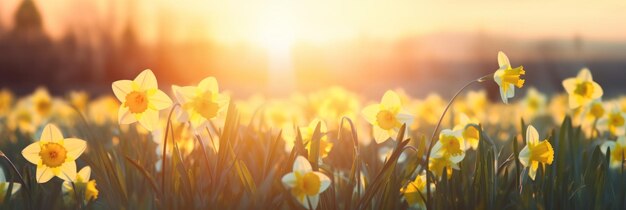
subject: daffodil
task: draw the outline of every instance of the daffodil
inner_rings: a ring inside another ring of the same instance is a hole
[[[62,187],[62,191],[65,196],[64,197],[66,201],[73,201],[77,197],[84,199],[84,204],[94,200],[98,198],[98,194],[99,192],[97,188],[96,189],[96,184],[95,180],[90,180],[91,170],[90,166],[84,166],[77,174],[73,181],[64,181]],[[79,196],[76,195],[76,191],[78,194]]]
[[[35,90],[35,91],[30,97],[30,103],[33,112],[42,118],[46,118],[51,114],[52,106],[53,104],[52,99],[46,88],[40,87]]]
[[[368,122],[373,125],[373,130],[374,138],[377,143],[383,142],[395,136],[399,130],[403,123],[411,125],[413,118],[414,117],[403,109],[399,96],[393,91],[387,91],[382,98],[381,103],[367,106],[362,112],[363,115]]]
[[[426,209],[425,200],[427,196],[426,194],[427,192],[426,186],[427,184],[426,175],[424,174],[419,175],[405,187],[401,189],[401,193],[403,194],[405,199],[410,207],[417,209]],[[434,189],[435,185],[431,182],[431,193]]]
[[[298,156],[293,165],[293,171],[287,174],[282,177],[282,182],[284,186],[290,189],[291,193],[296,199],[301,204],[307,209],[316,209],[319,202],[319,195],[329,187],[331,182],[329,178],[321,172],[313,171],[311,166],[307,159],[301,156]]]
[[[85,111],[89,99],[89,95],[84,91],[70,91],[68,95],[70,104],[77,108],[77,109],[81,111]]]
[[[435,144],[432,149],[431,157],[437,158],[442,157],[446,157],[450,158],[452,162],[457,163],[464,159],[465,155],[465,151],[467,147],[465,144],[465,140],[463,137],[463,127],[458,127],[460,128],[455,130],[445,129],[440,132],[439,139]]]
[[[527,129],[526,136],[526,146],[520,151],[519,156],[520,161],[524,167],[530,167],[528,174],[531,179],[535,180],[537,170],[540,163],[544,168],[546,164],[551,165],[553,161],[554,157],[554,151],[551,144],[547,140],[539,141],[539,135],[536,129],[530,124]]]
[[[459,165],[458,167],[458,162],[454,162],[450,157],[442,156],[438,157],[431,157],[428,164],[429,170],[430,171],[439,179],[443,176],[444,170],[445,169],[446,170],[447,178],[450,179],[453,173],[453,170],[460,170]]]
[[[1,205],[4,201],[4,199],[8,190],[9,186],[12,183],[6,182],[6,179],[4,171],[1,168],[0,170],[0,203]],[[14,195],[21,187],[21,185],[22,184],[13,182],[12,184],[13,184],[11,191],[11,196]]]
[[[534,88],[532,87],[530,88],[529,88],[523,101],[521,105],[522,107],[522,113],[524,113],[528,119],[526,120],[530,120],[534,117],[538,115],[544,114],[547,106],[547,97]]]
[[[328,140],[328,136],[326,134],[328,131],[328,129],[325,122],[318,119],[314,119],[306,128],[300,128],[300,131],[303,142],[306,146],[306,149],[311,153],[311,140],[313,136],[316,127],[319,122],[320,126],[320,134],[322,135],[319,142],[320,142],[320,157],[323,158],[327,157],[329,153],[333,146],[333,143]],[[290,146],[293,147],[293,145]]]
[[[332,87],[327,90],[323,92],[320,105],[318,109],[319,116],[328,122],[330,126],[334,127],[338,124],[342,117],[346,117],[354,120],[357,115],[360,105],[358,98],[355,94],[341,87]]]
[[[43,129],[40,140],[31,144],[21,151],[24,158],[33,164],[37,165],[36,174],[36,179],[38,183],[44,183],[49,181],[52,177],[56,176],[66,181],[72,181],[76,176],[76,165],[75,161],[83,152],[86,148],[86,142],[83,140],[75,138],[65,138],[59,128],[52,124],[48,124]]]
[[[619,136],[616,141],[608,141],[604,142],[601,146],[601,150],[606,156],[607,149],[611,148],[610,149],[611,156],[610,159],[610,166],[613,168],[620,168],[626,156],[626,136]]]
[[[602,97],[603,93],[602,87],[597,83],[593,80],[591,72],[586,67],[578,73],[577,77],[565,79],[562,84],[566,91],[569,95],[569,105],[570,109],[574,109],[586,105],[591,102],[595,99]]]
[[[11,110],[13,105],[13,101],[14,97],[12,92],[10,90],[6,89],[2,89],[1,91],[0,89],[0,116],[4,116],[8,114]]]
[[[468,148],[477,149],[480,137],[480,134],[478,129],[474,126],[469,126],[472,125],[477,125],[479,124],[478,120],[474,119],[470,119],[468,116],[463,113],[460,113],[459,118],[460,123],[456,126],[455,126],[454,130],[461,130],[462,132],[462,137],[466,144],[466,149]]]
[[[525,75],[525,71],[522,65],[513,69],[511,66],[508,58],[501,50],[498,54],[498,62],[499,68],[494,74],[494,80],[500,88],[500,93],[502,100],[505,104],[508,103],[508,99],[514,97],[514,93],[515,87],[521,88],[524,84],[525,80],[521,79],[521,75]]]
[[[171,99],[163,92],[159,90],[156,78],[151,70],[144,70],[133,80],[119,80],[113,83],[112,86],[113,91],[118,100],[120,100],[122,104],[119,108],[118,115],[118,120],[120,124],[130,124],[138,121],[143,127],[150,131],[154,129],[159,117],[159,111],[168,108],[172,103]]]
[[[607,114],[606,112],[606,116],[602,118],[598,121],[598,127],[605,129],[609,131],[611,135],[616,136],[621,136],[625,134],[626,132],[626,113],[622,111],[617,107],[613,107]]]
[[[106,123],[112,123],[116,121],[118,117],[117,112],[120,106],[118,100],[112,96],[108,95],[106,96],[102,96],[90,102],[88,106],[88,113],[90,118],[95,124],[99,125],[103,125]]]
[[[219,89],[217,81],[214,77],[209,77],[204,79],[196,86],[186,86],[182,87],[174,85],[172,88],[177,100],[181,105],[184,111],[179,112],[179,120],[183,122],[189,121],[194,129],[198,129],[203,127],[208,124],[208,120],[214,119],[220,115],[225,109],[228,102],[228,97],[219,93]]]

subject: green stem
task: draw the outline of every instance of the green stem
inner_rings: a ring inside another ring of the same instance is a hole
[[[444,117],[450,107],[454,101],[464,90],[470,86],[475,83],[480,83],[486,81],[492,77],[492,73],[479,78],[475,80],[473,80],[466,84],[460,89],[456,93],[451,99],[444,110],[432,134],[429,145],[426,155],[425,167],[426,171],[426,182],[427,180],[426,186],[430,186],[431,181],[429,173],[430,173],[428,167],[430,159],[430,155],[435,142],[435,138],[438,133],[439,127],[440,127]],[[426,187],[427,189],[427,200],[426,204],[428,209],[432,209],[432,197],[430,187]]]
[[[163,153],[161,166],[162,178],[162,183],[161,188],[162,186],[161,192],[164,193],[166,192],[165,185],[165,171],[167,152],[166,147],[167,149],[167,137],[169,133],[169,128],[171,124],[171,118],[173,113],[176,108],[176,107],[180,107],[180,104],[176,103],[172,108],[168,116],[167,124],[165,128],[164,142],[163,145]],[[163,198],[165,198],[165,196],[163,193]]]

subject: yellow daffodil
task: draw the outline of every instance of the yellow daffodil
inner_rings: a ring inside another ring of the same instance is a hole
[[[40,87],[35,90],[35,91],[30,97],[30,103],[33,110],[32,111],[36,114],[42,118],[46,118],[51,114],[52,106],[53,104],[52,99],[46,88]]]
[[[427,192],[426,186],[427,184],[426,175],[424,174],[419,175],[405,187],[401,189],[401,193],[403,194],[405,199],[410,207],[417,209],[426,209],[425,200],[427,196],[426,194]],[[431,192],[434,191],[435,184],[431,183]]]
[[[439,139],[435,144],[432,149],[432,157],[436,158],[443,157],[450,157],[453,162],[457,163],[461,161],[464,157],[466,148],[465,141],[463,137],[463,129],[455,130],[445,129],[440,132]]]
[[[626,156],[626,136],[619,136],[616,141],[608,141],[604,142],[601,146],[601,150],[606,156],[607,149],[610,148],[611,157],[610,158],[610,166],[613,168],[620,168],[622,165],[623,161]]]
[[[175,85],[171,87],[179,104],[181,104],[183,111],[179,113],[179,120],[183,122],[189,121],[194,129],[198,129],[207,125],[208,121],[216,118],[226,109],[228,101],[228,97],[219,93],[219,89],[217,81],[214,77],[209,77],[204,79],[196,86],[188,86],[180,87]]]
[[[118,114],[118,120],[120,124],[130,124],[138,121],[143,127],[150,131],[154,129],[159,117],[159,111],[168,108],[172,103],[171,99],[163,92],[159,90],[156,78],[151,70],[144,70],[133,80],[120,80],[113,83],[112,86],[113,91],[118,100],[120,100],[122,104],[119,109]]]
[[[327,157],[328,153],[329,153],[333,146],[333,142],[329,142],[328,137],[326,134],[328,131],[328,129],[325,122],[318,119],[314,119],[307,127],[303,128],[300,128],[300,130],[303,142],[306,146],[307,151],[312,151],[310,150],[311,144],[311,140],[314,133],[316,127],[319,122],[320,124],[320,132],[322,136],[320,140],[320,157],[323,158]],[[293,147],[293,145],[290,146]]]
[[[598,121],[598,127],[602,129],[605,129],[609,131],[611,135],[616,136],[621,136],[625,134],[626,132],[626,113],[622,112],[618,107],[613,107],[610,112],[606,113],[606,116],[602,118]]]
[[[73,181],[64,181],[62,187],[62,191],[65,196],[64,197],[66,201],[70,201],[75,200],[76,196],[75,192],[78,192],[80,198],[84,198],[84,204],[94,200],[98,198],[98,194],[99,192],[97,188],[96,189],[96,184],[95,180],[90,180],[91,170],[90,166],[84,166],[77,174]]]
[[[554,157],[554,151],[551,144],[547,140],[539,141],[539,135],[536,129],[530,124],[527,129],[526,136],[526,146],[520,151],[519,156],[520,161],[524,167],[530,167],[528,174],[531,179],[535,180],[537,170],[540,164],[545,167],[544,163],[545,164],[551,165],[553,161]]]
[[[526,120],[532,120],[535,116],[544,114],[547,106],[547,97],[543,94],[536,90],[536,89],[532,87],[530,88],[529,88],[523,101],[521,105],[523,115],[525,116]]]
[[[109,95],[107,96],[103,96],[96,99],[89,103],[88,108],[89,117],[92,121],[98,125],[102,125],[106,123],[112,123],[116,121],[118,116],[117,115],[117,110],[119,109],[120,105],[118,101],[115,97]]]
[[[291,193],[296,199],[301,204],[307,209],[316,209],[319,202],[319,195],[327,189],[331,185],[331,180],[321,172],[313,171],[311,166],[307,159],[301,156],[298,156],[293,165],[293,171],[287,174],[282,177],[282,182],[284,186],[290,189]]]
[[[463,113],[460,113],[459,118],[460,123],[456,126],[455,126],[454,130],[461,130],[462,132],[462,137],[466,144],[466,149],[470,148],[475,149],[477,149],[480,137],[479,135],[480,135],[479,131],[476,127],[468,125],[477,125],[479,124],[478,120],[474,119],[470,119],[468,116]]]
[[[325,91],[321,99],[321,103],[318,110],[319,117],[327,121],[331,127],[335,127],[340,121],[342,117],[347,117],[354,120],[357,115],[360,105],[358,98],[355,94],[343,88],[339,87],[332,87]]]
[[[387,91],[383,96],[380,104],[374,104],[366,107],[362,112],[363,115],[368,122],[373,125],[373,130],[374,138],[377,143],[381,143],[391,138],[394,138],[402,124],[405,123],[410,126],[414,117],[403,109],[399,96],[394,91]]]
[[[565,79],[562,84],[566,91],[569,95],[569,105],[570,109],[574,109],[586,105],[595,99],[599,98],[603,95],[603,91],[601,86],[597,83],[593,81],[592,75],[588,68],[584,68],[578,73],[577,77]]]
[[[445,169],[446,169],[447,179],[451,178],[453,173],[453,170],[460,170],[459,165],[458,167],[458,162],[453,162],[451,158],[445,156],[441,156],[436,158],[432,157],[430,159],[428,165],[430,171],[439,179],[443,176],[444,170]]]
[[[500,88],[500,93],[502,100],[505,104],[508,103],[508,99],[514,97],[514,93],[515,87],[521,88],[524,84],[525,80],[520,78],[522,74],[525,75],[525,71],[522,65],[513,69],[511,66],[508,58],[501,50],[498,54],[498,62],[499,68],[494,74],[494,80]]]
[[[75,138],[64,138],[60,130],[54,124],[48,124],[43,129],[40,140],[29,145],[22,152],[24,158],[37,166],[36,175],[36,179],[38,183],[45,183],[55,176],[67,181],[72,181],[76,176],[76,165],[75,161],[83,152],[86,148],[86,142],[83,140]]]
[[[69,103],[75,107],[82,112],[83,111],[85,111],[87,104],[89,100],[89,95],[84,91],[70,91],[68,95],[69,97]]]
[[[9,186],[12,183],[7,182],[6,179],[4,171],[1,168],[0,170],[0,203],[1,205],[4,201],[4,199],[8,190]],[[11,196],[15,194],[21,187],[21,185],[22,184],[13,182],[13,184],[11,192]]]

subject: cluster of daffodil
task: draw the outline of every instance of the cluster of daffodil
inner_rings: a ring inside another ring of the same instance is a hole
[[[276,134],[280,131],[286,152],[292,151],[297,139],[301,139],[305,150],[310,154],[314,135],[319,129],[319,164],[332,156],[338,138],[329,134],[350,128],[346,120],[350,120],[362,146],[375,145],[383,162],[389,158],[394,143],[402,126],[406,125],[408,129],[403,138],[419,139],[424,132],[435,130],[429,151],[417,151],[428,162],[413,174],[414,179],[400,189],[407,203],[412,207],[425,208],[428,198],[427,191],[435,191],[435,185],[426,174],[431,173],[440,181],[445,172],[448,179],[458,170],[468,151],[478,151],[481,135],[494,136],[496,140],[506,141],[518,136],[520,118],[543,131],[545,125],[552,125],[570,115],[575,124],[580,126],[588,138],[600,141],[602,153],[611,150],[611,166],[616,168],[622,165],[626,152],[626,97],[602,101],[602,87],[594,81],[588,68],[581,70],[577,77],[565,79],[562,84],[567,95],[559,94],[550,98],[535,88],[529,87],[523,100],[512,101],[516,88],[523,88],[525,71],[523,66],[513,67],[505,54],[501,52],[496,56],[499,68],[492,73],[473,82],[494,81],[498,85],[502,103],[490,103],[485,90],[471,90],[449,105],[440,95],[432,93],[424,98],[414,98],[401,89],[386,91],[379,102],[367,102],[358,94],[340,87],[332,87],[308,94],[295,93],[292,97],[281,99],[267,99],[259,95],[231,101],[237,105],[239,122],[255,132]],[[211,135],[220,132],[219,124],[223,122],[231,99],[228,94],[220,91],[217,80],[212,77],[205,78],[195,86],[171,86],[171,97],[159,88],[155,75],[149,70],[145,70],[132,80],[120,80],[112,84],[113,96],[104,96],[91,100],[85,91],[71,91],[65,99],[52,97],[45,88],[39,88],[33,93],[14,102],[14,95],[8,90],[0,90],[0,116],[6,123],[10,139],[15,140],[15,133],[39,139],[21,151],[24,158],[36,166],[36,182],[45,183],[55,176],[63,180],[62,191],[68,203],[79,197],[88,202],[99,197],[94,180],[90,180],[91,168],[86,166],[77,172],[76,161],[86,148],[86,141],[74,138],[64,138],[61,130],[51,122],[69,129],[82,114],[96,126],[109,129],[118,123],[121,132],[134,129],[142,135],[149,136],[157,145],[156,156],[172,155],[173,148],[163,149],[171,133],[183,157],[190,155],[200,142],[210,141],[209,146],[219,153],[219,135]],[[328,170],[314,171],[306,157],[297,156],[293,164],[293,171],[283,176],[282,183],[304,208],[316,209],[320,200],[320,194],[333,185]],[[549,140],[540,139],[540,134],[534,126],[530,125],[526,128],[524,148],[519,152],[519,162],[527,169],[529,178],[535,180],[537,171],[554,162],[554,150]],[[0,196],[6,194],[8,183],[0,176]],[[163,159],[159,158],[155,166],[156,171],[162,171]],[[12,194],[24,186],[13,183]],[[403,153],[397,161],[403,161],[407,158]],[[449,115],[442,116],[448,109],[446,105],[450,108]],[[113,146],[120,142],[115,136]],[[487,114],[485,110],[495,113],[508,114]]]

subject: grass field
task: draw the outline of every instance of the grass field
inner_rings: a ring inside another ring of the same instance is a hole
[[[299,93],[289,98],[275,99],[255,95],[246,99],[236,99],[219,89],[217,80],[211,76],[191,86],[158,87],[157,78],[149,69],[132,79],[113,82],[111,94],[91,99],[86,92],[77,91],[53,98],[43,86],[30,95],[16,98],[9,89],[0,91],[0,130],[3,174],[0,178],[0,199],[3,208],[16,209],[336,209],[625,209],[626,191],[625,157],[626,153],[626,97],[602,99],[602,86],[592,80],[592,71],[585,69],[563,80],[563,92],[549,97],[538,90],[524,86],[524,75],[534,71],[512,66],[501,51],[497,57],[499,68],[492,74],[458,85],[459,91],[453,98],[444,100],[435,91],[426,98],[413,98],[401,89],[389,90],[377,101],[369,101],[359,94],[340,87],[331,87],[307,94]],[[489,101],[481,85],[493,82],[499,85],[502,100]],[[514,94],[521,89],[528,89],[525,95]]]

